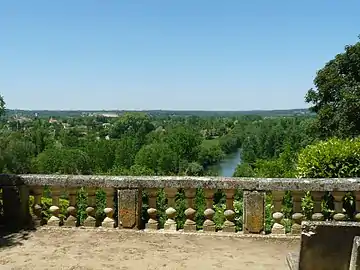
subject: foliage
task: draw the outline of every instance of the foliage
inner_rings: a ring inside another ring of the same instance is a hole
[[[333,136],[342,137],[355,136],[360,135],[360,77],[359,73],[360,67],[360,41],[353,45],[347,45],[344,52],[337,55],[331,60],[321,69],[317,73],[314,83],[316,89],[311,89],[307,92],[306,101],[312,105],[311,110],[317,114],[317,118],[314,127],[318,134],[322,138],[328,138]]]
[[[322,141],[318,143],[308,146],[300,152],[297,167],[297,176],[301,178],[330,178],[335,177],[339,178],[348,177],[356,177],[360,176],[360,138],[344,140],[333,138],[326,141]]]

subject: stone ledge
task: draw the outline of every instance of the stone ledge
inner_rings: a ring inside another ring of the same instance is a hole
[[[286,261],[289,268],[289,270],[299,270],[299,255],[295,253],[289,253],[286,258]]]
[[[81,227],[54,227],[45,225],[37,228],[38,231],[83,231],[114,232],[118,231],[119,232],[123,232],[135,234],[152,234],[175,235],[185,235],[202,236],[206,236],[240,238],[260,239],[269,240],[300,240],[300,236],[287,234],[285,235],[258,234],[243,234],[242,232],[232,233],[220,232],[222,231],[216,232],[203,232],[205,231],[187,232],[182,230],[172,231],[168,231],[163,229],[155,230],[139,230],[133,229],[111,228],[97,227],[93,228],[80,226]]]
[[[166,187],[179,188],[196,188],[219,189],[229,189],[258,190],[262,191],[283,190],[332,191],[345,191],[360,190],[360,178],[324,179],[298,179],[276,178],[243,178],[221,177],[209,177],[165,176],[111,176],[89,175],[42,175],[20,175],[21,180],[27,185],[38,186],[42,186],[46,185],[50,186],[71,187],[94,187],[133,188],[162,188]],[[9,177],[14,177],[7,175],[0,175],[0,182]]]

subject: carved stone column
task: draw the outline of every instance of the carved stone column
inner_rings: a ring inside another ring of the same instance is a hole
[[[84,222],[84,226],[87,227],[96,227],[96,215],[95,217],[96,209],[96,188],[94,187],[90,187],[88,188],[87,189],[88,197],[87,202],[88,200],[88,206],[86,209],[87,217]]]
[[[285,193],[284,191],[272,191],[273,201],[274,206],[273,211],[273,215],[272,215],[274,222],[274,224],[272,228],[272,234],[285,234],[285,227],[282,225],[282,221],[284,216],[282,212],[282,204]]]
[[[334,207],[335,212],[333,218],[336,221],[341,221],[345,220],[346,217],[343,210],[343,199],[345,195],[346,192],[334,191],[335,192],[331,192],[331,193],[334,198]]]
[[[39,226],[43,225],[44,221],[42,215],[41,196],[42,198],[43,192],[43,187],[41,186],[32,186],[31,189],[34,199],[32,207],[33,219],[34,224],[35,226]]]
[[[194,205],[194,201],[196,193],[196,189],[186,189],[185,192],[185,196],[187,201],[187,205],[188,207],[185,211],[186,220],[184,224],[184,231],[196,231],[196,223],[194,220],[196,212]]]
[[[236,232],[234,220],[235,218],[234,206],[233,206],[235,191],[234,189],[227,189],[229,190],[224,190],[226,197],[226,209],[224,213],[225,219],[226,219],[223,225],[223,232]]]
[[[205,189],[204,191],[206,202],[206,209],[204,212],[205,218],[206,218],[203,224],[203,229],[206,233],[208,231],[212,232],[215,232],[216,230],[215,224],[213,220],[214,214],[215,216],[215,212],[213,209],[213,198],[215,191],[214,189]]]
[[[61,220],[59,217],[60,212],[59,203],[59,198],[61,195],[62,189],[63,188],[54,186],[55,187],[51,187],[52,205],[49,210],[51,214],[51,216],[47,223],[48,226],[60,226],[61,224]]]
[[[149,202],[149,207],[147,211],[149,218],[148,222],[146,224],[146,229],[153,230],[157,230],[158,228],[157,214],[156,203],[157,196],[158,190],[157,188],[150,188],[152,189],[147,189],[147,191]]]
[[[113,228],[115,227],[115,221],[113,217],[114,213],[114,199],[115,189],[113,188],[104,188],[104,189],[106,196],[106,209],[105,207],[104,212],[106,215],[102,223],[102,227]]]
[[[77,215],[76,204],[77,188],[71,187],[73,188],[69,188],[68,194],[69,192],[69,206],[67,209],[67,217],[65,221],[64,222],[64,226],[71,227],[76,227],[77,225],[77,220],[76,213]]]
[[[302,213],[302,199],[304,195],[304,192],[302,191],[293,191],[292,193],[293,209],[293,213],[292,217],[293,223],[291,230],[291,233],[294,234],[301,234],[301,223],[303,219],[304,215]]]
[[[356,221],[360,222],[360,191],[355,191],[354,194],[355,202],[355,206],[356,212],[354,217],[355,221]]]
[[[168,207],[166,210],[166,214],[168,218],[165,223],[164,225],[164,229],[167,230],[176,231],[177,227],[177,225],[175,219],[176,214],[175,203],[175,197],[177,193],[177,188],[166,188],[164,189],[167,196],[168,202]]]
[[[322,212],[322,205],[321,207],[322,202],[325,192],[319,191],[311,191],[311,195],[313,200],[314,206],[314,212],[311,217],[313,221],[322,221],[324,220],[324,216]]]

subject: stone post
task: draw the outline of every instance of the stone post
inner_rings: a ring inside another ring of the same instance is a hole
[[[141,211],[142,195],[142,190],[134,188],[135,189],[120,189],[118,192],[118,209],[119,223],[123,229],[124,228],[131,229],[140,226],[140,220],[141,216],[140,211]]]
[[[243,234],[252,233],[260,233],[264,231],[265,217],[265,196],[264,192],[260,191],[243,191]]]
[[[324,220],[324,216],[322,212],[322,208],[321,204],[325,193],[321,191],[311,191],[311,195],[314,203],[314,212],[311,217],[313,221],[322,221]]]
[[[292,194],[293,210],[292,221],[293,219],[293,224],[291,228],[291,233],[294,234],[301,234],[301,223],[303,219],[304,215],[302,213],[302,199],[304,195],[304,192],[302,191],[293,191]]]
[[[196,231],[196,223],[194,220],[196,212],[194,205],[194,201],[196,194],[196,189],[186,189],[185,192],[185,196],[187,201],[187,205],[188,207],[185,211],[186,220],[184,224],[184,231]]]
[[[59,217],[60,212],[59,203],[59,198],[61,194],[62,190],[60,187],[54,186],[52,188],[51,186],[52,205],[49,210],[51,214],[51,216],[47,223],[48,226],[59,226],[61,225],[61,221]]]
[[[149,202],[149,207],[147,211],[149,218],[148,222],[146,224],[146,229],[153,230],[157,230],[158,228],[157,214],[156,203],[157,196],[158,190],[157,188],[150,188],[152,189],[147,189],[148,198]]]
[[[106,207],[104,210],[104,214],[105,212],[106,216],[103,221],[101,225],[103,226],[101,227],[114,228],[115,226],[115,221],[113,217],[114,213],[114,199],[115,189],[113,188],[104,188],[104,191],[106,195]]]
[[[215,216],[215,212],[213,209],[213,198],[215,191],[214,189],[205,189],[204,191],[206,202],[206,208],[204,212],[205,217],[206,219],[203,224],[203,231],[208,232],[215,232],[216,230],[215,224],[213,220],[214,214]]]
[[[77,220],[76,213],[77,215],[76,204],[77,188],[71,187],[69,189],[69,206],[67,209],[67,218],[64,222],[64,226],[71,227],[76,227],[77,223]]]
[[[175,197],[177,193],[177,188],[165,188],[164,190],[166,194],[168,201],[168,207],[166,210],[166,214],[168,218],[165,223],[164,225],[164,229],[167,230],[176,231],[177,227],[176,220],[175,222],[176,211],[174,207],[175,207]]]
[[[97,223],[96,222],[96,215],[95,217],[96,211],[96,188],[94,187],[89,187],[88,189],[87,187],[88,199],[87,197],[88,206],[86,209],[87,217],[84,222],[84,226],[87,227],[96,227]]]
[[[43,187],[41,186],[32,186],[31,189],[34,199],[32,207],[33,217],[33,221],[35,226],[39,226],[43,225],[44,221],[42,215],[41,196],[42,198],[43,192]]]
[[[227,189],[229,190],[224,190],[226,197],[226,209],[224,213],[225,219],[226,219],[223,225],[223,232],[232,232],[234,233],[236,231],[235,226],[234,220],[235,218],[234,206],[233,206],[235,190],[233,189]]]
[[[355,202],[355,208],[356,206],[355,210],[356,212],[354,218],[357,222],[360,222],[360,191],[356,191],[354,192]]]
[[[343,210],[343,199],[345,195],[345,192],[335,191],[333,192],[331,192],[331,193],[334,198],[334,207],[335,209],[333,219],[336,221],[341,221],[345,220],[345,216],[346,217]]]
[[[273,235],[274,234],[285,234],[285,228],[282,224],[282,221],[283,217],[282,208],[283,198],[285,194],[285,191],[272,191],[273,201],[274,206],[273,211],[273,215],[272,215],[274,222],[274,224],[271,231]]]

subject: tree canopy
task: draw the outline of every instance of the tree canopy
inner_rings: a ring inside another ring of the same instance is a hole
[[[317,73],[314,82],[316,89],[310,89],[306,95],[305,100],[312,105],[311,110],[317,114],[317,119],[315,122],[315,128],[321,138],[326,138],[334,136],[340,137],[355,136],[360,135],[360,41],[355,44],[346,46],[344,52],[337,55],[331,60],[321,69]]]

